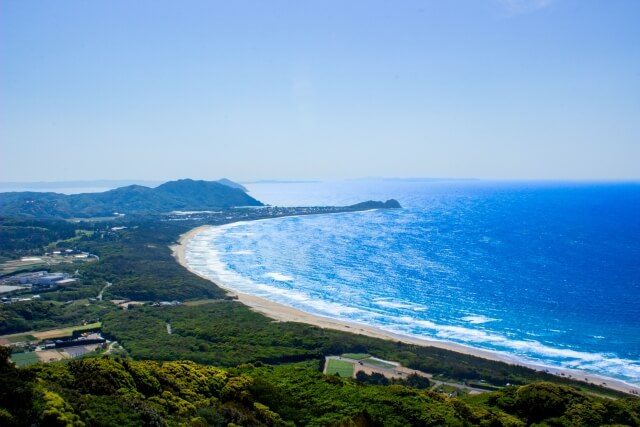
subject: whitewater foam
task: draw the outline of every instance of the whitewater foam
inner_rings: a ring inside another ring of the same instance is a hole
[[[264,275],[264,276],[268,278],[270,278],[276,281],[284,282],[293,281],[294,279],[293,277],[285,275],[281,273],[275,272],[269,272]]]
[[[472,324],[481,324],[490,322],[499,321],[499,319],[492,318],[484,316],[478,315],[471,315],[473,316],[468,316],[462,317],[462,320]]]

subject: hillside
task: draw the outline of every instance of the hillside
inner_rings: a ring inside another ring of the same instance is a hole
[[[132,214],[156,214],[179,210],[207,210],[221,208],[243,206],[262,206],[262,203],[248,195],[240,188],[230,185],[231,181],[220,182],[198,181],[185,179],[165,183],[155,188],[151,188],[139,185],[131,185],[100,193],[89,193],[66,195],[57,193],[21,192],[0,193],[0,216],[23,216],[41,218],[82,218],[111,216],[115,213]]]
[[[7,363],[8,350],[0,348],[0,378],[7,387],[0,392],[0,423],[7,426],[49,425],[54,426],[107,426],[111,425],[144,426],[186,425],[195,426],[275,426],[284,427],[305,426],[465,426],[474,425],[523,427],[534,424],[543,426],[638,425],[640,418],[638,399],[609,400],[592,397],[571,388],[544,383],[509,388],[474,398],[450,399],[433,392],[400,385],[385,387],[363,384],[350,379],[323,375],[307,364],[274,367],[258,363],[230,369],[199,365],[189,361],[160,362],[105,358],[72,361],[67,364],[38,365],[28,370],[18,370]]]

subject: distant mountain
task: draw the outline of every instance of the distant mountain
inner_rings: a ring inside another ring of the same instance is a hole
[[[57,192],[67,194],[77,194],[85,192],[99,192],[132,185],[140,185],[152,188],[162,185],[163,181],[141,180],[93,180],[89,181],[73,181],[33,182],[0,182],[0,192]],[[221,184],[247,192],[249,190],[242,185],[226,178],[215,181]]]
[[[67,195],[57,193],[21,192],[0,193],[0,216],[26,216],[44,218],[79,218],[111,216],[115,213],[134,214],[148,214],[161,213],[179,210],[205,210],[241,206],[262,206],[262,203],[246,194],[243,190],[218,182],[185,179],[165,183],[155,188],[151,188],[139,185],[131,185],[100,193],[90,193]]]

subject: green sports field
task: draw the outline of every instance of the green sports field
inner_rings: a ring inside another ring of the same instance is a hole
[[[327,366],[326,373],[329,375],[338,374],[342,377],[346,377],[349,378],[353,376],[354,368],[352,363],[341,360],[333,359],[329,359],[327,362]]]

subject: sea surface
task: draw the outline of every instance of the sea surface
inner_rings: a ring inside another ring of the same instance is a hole
[[[187,262],[195,270],[235,290],[269,299],[317,315],[370,325],[401,335],[451,342],[495,352],[507,359],[549,367],[581,370],[640,385],[640,183],[586,183],[370,180],[345,182],[249,185],[250,194],[268,204],[289,206],[344,205],[367,200],[397,199],[404,209],[293,217],[233,224],[199,233],[187,247]]]

